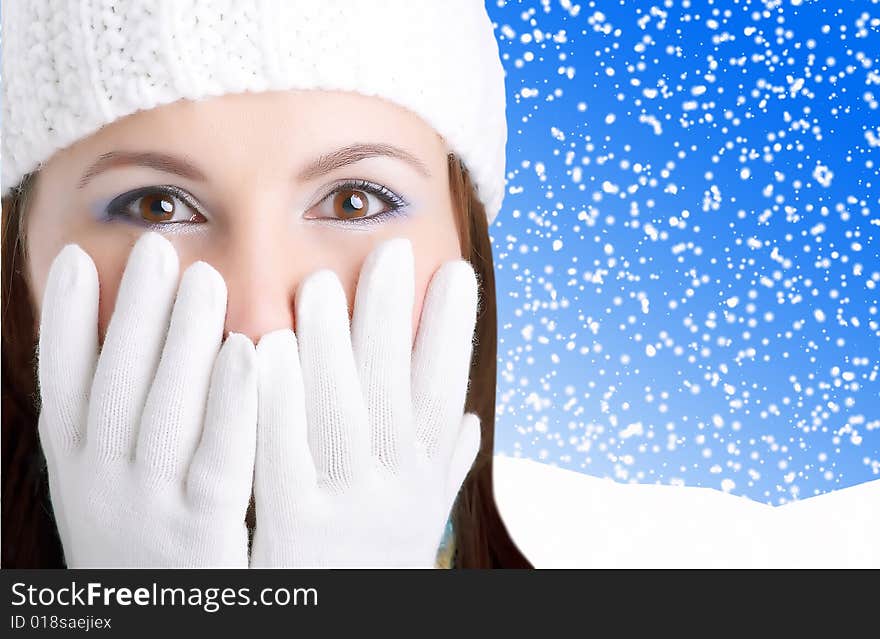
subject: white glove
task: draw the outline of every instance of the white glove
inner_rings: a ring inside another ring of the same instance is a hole
[[[288,329],[264,335],[257,346],[259,404],[255,490],[257,520],[250,567],[433,567],[450,510],[480,446],[480,424],[476,414],[463,414],[467,387],[478,298],[476,276],[470,264],[461,260],[446,263],[434,275],[424,303],[416,345],[412,348],[412,313],[414,297],[414,269],[410,241],[398,238],[381,244],[366,260],[359,279],[351,328],[345,293],[335,273],[321,270],[303,281],[296,298],[297,337]]]
[[[205,263],[194,263],[184,274],[175,300],[179,269],[178,258],[172,245],[157,233],[145,233],[132,249],[100,356],[97,335],[99,284],[94,262],[77,245],[66,245],[51,266],[43,304],[39,348],[39,374],[42,408],[39,419],[40,436],[47,460],[51,498],[68,567],[126,566],[135,567],[209,566],[248,567],[248,540],[244,517],[250,498],[255,447],[257,402],[255,348],[247,336],[231,334],[221,348],[227,293],[222,276]]]

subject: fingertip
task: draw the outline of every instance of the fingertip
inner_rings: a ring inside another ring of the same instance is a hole
[[[443,283],[449,287],[463,292],[467,292],[471,294],[475,297],[477,292],[478,284],[476,273],[471,263],[462,259],[449,261],[443,264],[438,271],[438,275]]]
[[[242,349],[250,351],[254,351],[255,347],[250,337],[242,333],[236,332],[229,332],[225,342],[231,344],[230,348]]]
[[[293,331],[289,328],[283,328],[267,333],[260,338],[258,343],[256,349],[258,355],[268,354],[276,351],[288,349],[292,346],[295,348],[296,344],[296,337]]]
[[[385,252],[386,251],[398,253],[405,255],[407,254],[412,255],[412,244],[409,238],[403,237],[397,237],[386,240],[379,245],[379,247],[384,247]]]
[[[297,291],[295,303],[297,320],[300,325],[304,324],[304,320],[315,316],[317,312],[335,309],[341,307],[348,310],[347,298],[341,282],[335,272],[329,269],[321,269],[309,275],[301,284]]]
[[[147,231],[138,238],[131,252],[130,260],[146,261],[164,276],[177,275],[179,266],[177,253],[172,243],[160,233],[153,231]]]
[[[169,240],[159,233],[155,231],[145,231],[136,239],[135,246],[141,250],[148,250],[161,251],[174,250]]]
[[[293,360],[298,358],[298,347],[296,337],[291,329],[281,329],[265,334],[259,341],[256,347],[256,356],[261,372],[261,383],[268,381],[270,377],[275,375]]]
[[[378,245],[367,257],[361,269],[357,285],[358,294],[356,300],[357,305],[364,305],[366,293],[374,293],[379,299],[370,300],[374,303],[379,304],[387,303],[393,293],[396,297],[403,294],[402,299],[406,301],[406,305],[411,306],[414,293],[414,256],[411,242],[406,238],[393,238]]]
[[[64,246],[55,258],[55,263],[81,263],[84,261],[91,261],[91,259],[87,253],[77,244],[73,243],[69,243]]]
[[[53,323],[55,328],[64,327],[66,334],[73,334],[77,331],[86,331],[89,323],[97,324],[99,290],[97,269],[91,258],[82,248],[75,244],[67,244],[58,254],[50,267],[40,311],[40,322],[39,331],[42,339],[43,330],[47,322]]]
[[[221,349],[221,353],[228,361],[231,365],[235,366],[238,370],[247,371],[255,370],[256,366],[256,351],[253,343],[250,338],[243,334],[232,332],[226,339]]]
[[[387,240],[377,245],[368,256],[363,267],[378,268],[390,267],[397,268],[404,268],[411,267],[414,257],[412,245],[408,238],[399,237]]]
[[[195,296],[197,302],[217,308],[225,309],[227,304],[227,289],[225,281],[220,273],[208,263],[203,261],[196,261],[187,268],[181,280],[181,289],[186,288],[190,295]]]
[[[97,273],[95,265],[91,258],[79,245],[70,243],[64,246],[55,258],[50,266],[49,281],[57,282],[63,289],[84,284],[92,280],[97,281]]]

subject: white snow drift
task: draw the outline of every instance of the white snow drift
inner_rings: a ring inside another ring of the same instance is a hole
[[[880,479],[776,507],[708,488],[620,483],[524,459],[496,455],[494,466],[495,495],[501,515],[521,551],[539,568],[686,568],[827,568],[836,567],[855,568],[880,567]]]

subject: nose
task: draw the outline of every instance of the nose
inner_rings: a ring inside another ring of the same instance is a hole
[[[212,263],[227,283],[228,299],[224,338],[231,332],[244,334],[256,344],[263,335],[275,330],[294,327],[294,295],[299,277],[296,272],[296,259],[292,260],[290,255],[284,255],[277,241],[265,241],[239,233],[228,241]]]

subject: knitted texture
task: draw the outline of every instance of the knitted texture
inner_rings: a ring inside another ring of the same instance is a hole
[[[244,519],[250,497],[256,441],[257,393],[255,347],[247,337],[233,333],[222,343],[227,291],[220,273],[201,261],[186,269],[178,289],[178,260],[171,243],[156,233],[146,233],[136,242],[125,271],[105,340],[99,354],[97,331],[99,288],[97,271],[91,258],[76,245],[66,245],[51,266],[42,310],[39,342],[40,440],[46,455],[52,503],[68,567],[248,567],[247,534]]]
[[[283,0],[3,0],[2,5],[2,194],[60,150],[125,115],[183,99],[196,100],[231,93],[300,89],[352,91],[389,100],[414,112],[444,137],[450,150],[458,154],[471,174],[491,225],[504,197],[506,138],[504,73],[490,19],[481,0]]]
[[[464,412],[478,300],[477,278],[470,264],[462,259],[443,263],[430,282],[414,347],[411,339],[415,257],[408,239],[393,239],[380,244],[366,259],[358,283],[350,328],[345,292],[334,272],[322,269],[307,278],[296,293],[297,333],[285,328],[263,336],[256,348],[259,404],[254,488],[257,517],[250,567],[435,567],[449,562],[441,546],[453,504],[481,445],[479,416]]]

